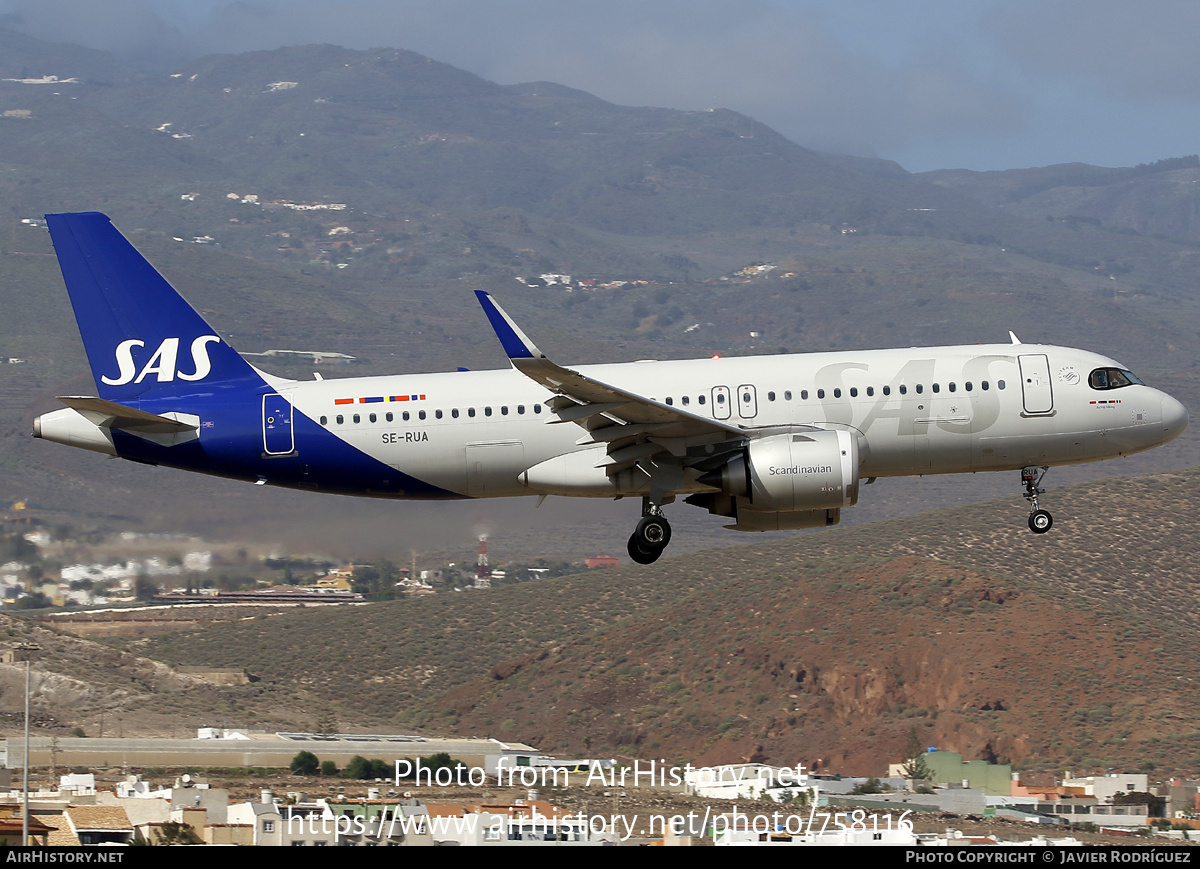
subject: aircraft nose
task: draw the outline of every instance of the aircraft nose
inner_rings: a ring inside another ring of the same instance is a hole
[[[1189,421],[1189,415],[1187,410],[1181,402],[1168,395],[1163,395],[1161,401],[1162,439],[1161,443],[1166,443],[1177,437],[1187,428]]]

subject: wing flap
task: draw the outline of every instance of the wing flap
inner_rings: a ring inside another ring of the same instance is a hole
[[[556,395],[544,402],[553,414],[549,424],[574,423],[587,432],[577,441],[577,445],[605,444],[605,457],[593,466],[613,478],[635,466],[650,478],[650,498],[657,504],[687,486],[695,477],[694,466],[711,463],[714,454],[723,455],[747,439],[748,433],[738,426],[689,412],[556,364],[545,355],[485,291],[475,291],[513,367]],[[648,367],[643,370],[649,375],[653,369]]]
[[[476,294],[513,366],[527,376],[571,402],[552,399],[550,406],[558,417],[554,422],[565,421],[580,422],[601,414],[619,417],[620,422],[631,424],[660,424],[672,426],[673,430],[663,434],[674,437],[711,437],[715,440],[744,437],[744,431],[736,426],[681,410],[619,387],[599,381],[580,372],[559,366],[538,349],[486,291],[477,290]]]

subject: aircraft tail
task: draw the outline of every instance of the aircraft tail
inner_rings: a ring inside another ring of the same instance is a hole
[[[45,215],[100,398],[116,402],[208,392],[215,388],[263,385],[256,370],[226,343],[110,222],[105,214],[92,212]]]

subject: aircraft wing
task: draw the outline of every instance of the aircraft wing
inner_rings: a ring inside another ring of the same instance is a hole
[[[550,424],[574,422],[589,432],[578,441],[579,445],[608,443],[608,457],[601,465],[613,473],[664,452],[684,460],[694,448],[729,442],[742,443],[747,433],[740,427],[694,414],[590,377],[577,371],[559,366],[543,354],[487,292],[478,290],[476,294],[508,357],[517,370],[557,394],[548,404],[555,415]],[[702,451],[703,459],[713,459],[712,451]],[[709,463],[684,461],[689,466]]]

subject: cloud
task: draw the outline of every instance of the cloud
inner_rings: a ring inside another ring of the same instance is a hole
[[[52,5],[24,0],[8,0],[7,7],[18,9],[30,34],[112,50],[126,57],[138,49],[152,60],[177,62],[184,53],[237,52],[308,43],[333,43],[351,48],[404,47],[503,83],[548,80],[578,88],[617,103],[693,109],[723,107],[746,113],[806,146],[864,154],[884,153],[932,138],[979,135],[1020,128],[1025,110],[1017,96],[974,75],[964,61],[946,48],[899,53],[900,60],[885,62],[848,46],[820,4],[766,0],[614,0],[601,5],[588,0],[407,0],[261,0],[257,2],[195,1],[187,18],[166,0],[66,0]]]
[[[582,0],[513,0],[504,4],[483,0],[361,0],[333,5],[315,0],[270,5],[238,3],[220,8],[197,38],[209,50],[231,51],[323,40],[358,49],[385,45],[408,48],[503,83],[548,80],[579,88],[616,103],[695,109],[723,106],[748,114],[807,146],[860,153],[884,152],[926,137],[987,133],[1021,127],[1025,108],[1016,96],[975,76],[962,60],[946,49],[927,50],[890,65],[848,48],[817,4],[784,4],[767,0],[660,0],[654,3],[614,0],[602,5]]]
[[[1200,41],[1200,6],[1191,0],[1158,0],[1140,5],[1117,0],[1061,0],[1055,3],[1015,0],[994,7],[987,15],[988,27],[997,45],[1021,63],[1030,75],[1065,77],[1089,92],[1099,90],[1126,100],[1181,99],[1190,102],[1200,99],[1200,65],[1196,61],[1196,48]]]
[[[181,33],[164,21],[150,0],[56,0],[52,4],[35,0],[19,0],[0,5],[7,26],[44,41],[72,43],[109,52],[143,66],[157,66],[188,51]]]

